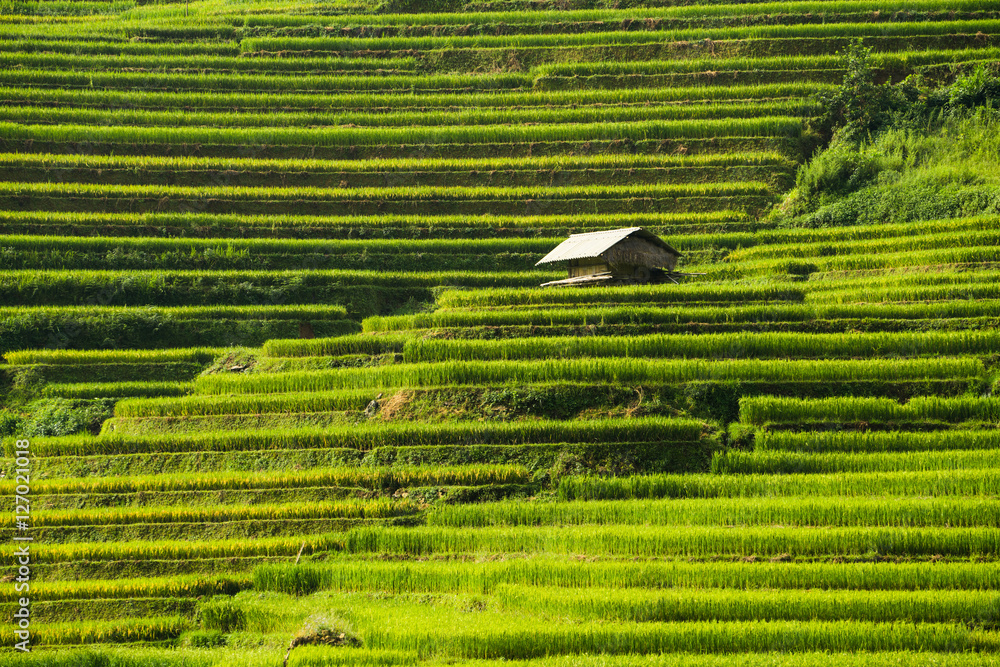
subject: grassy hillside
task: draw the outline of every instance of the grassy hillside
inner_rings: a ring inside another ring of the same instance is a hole
[[[2,3],[0,44],[0,433],[4,446],[5,562],[30,534],[30,656],[3,645],[0,666],[349,665],[743,666],[984,665],[996,663],[1000,575],[997,362],[1000,310],[995,111],[943,113],[933,105],[975,107],[992,98],[1000,11],[982,0],[897,0],[886,6],[843,0],[784,3],[400,0],[151,3],[46,0]],[[696,275],[679,285],[539,290],[566,273],[533,265],[569,233],[641,225],[683,252],[679,269]],[[853,90],[882,99],[887,116],[837,114],[830,103]],[[11,567],[0,594],[8,619],[23,607]],[[871,48],[861,87],[852,54]],[[900,100],[937,115],[908,115]],[[27,489],[30,514],[12,502]]]

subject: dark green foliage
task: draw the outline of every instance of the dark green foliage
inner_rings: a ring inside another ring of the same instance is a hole
[[[21,415],[7,410],[0,410],[0,437],[4,437],[12,435],[18,430],[22,419]]]
[[[901,101],[898,88],[875,84],[875,73],[872,64],[873,47],[865,47],[862,38],[856,38],[842,54],[845,71],[842,85],[831,93],[818,95],[827,110],[817,123],[822,134],[829,138],[835,130],[846,127],[852,132],[864,134],[876,131],[885,124],[888,115],[897,109]]]
[[[959,115],[965,110],[980,107],[993,107],[1000,99],[1000,81],[992,69],[980,63],[972,71],[955,66],[950,85],[934,86],[932,80],[918,73],[895,85],[890,82],[876,84],[876,71],[873,65],[873,47],[864,45],[863,39],[855,38],[842,54],[845,73],[841,86],[829,93],[822,93],[817,96],[825,108],[825,113],[815,122],[815,128],[828,140],[836,133],[842,138],[861,140],[893,127],[925,128],[928,122],[940,121],[943,117]]]
[[[205,630],[216,630],[223,633],[227,633],[246,629],[246,619],[244,609],[229,596],[216,596],[201,604],[198,611],[201,624]]]
[[[72,400],[56,398],[39,400],[26,406],[27,415],[20,422],[18,429],[20,435],[28,437],[35,436],[57,436],[85,432],[96,433],[105,419],[112,417],[115,399]]]
[[[180,639],[182,645],[198,648],[210,648],[222,646],[226,645],[226,637],[221,631],[215,630],[194,630],[183,634]]]
[[[566,419],[577,415],[582,410],[594,404],[594,399],[600,397],[591,392],[579,391],[579,388],[544,385],[514,385],[483,390],[481,403],[485,411],[502,411],[511,416],[543,416],[555,419]],[[613,389],[609,388],[609,394],[614,393]]]
[[[289,647],[289,651],[298,646],[313,645],[344,646],[352,646],[357,647],[362,645],[362,641],[355,633],[349,622],[336,616],[324,616],[318,617],[310,617],[292,639]]]
[[[683,415],[725,424],[738,419],[738,402],[741,397],[758,395],[826,397],[847,394],[859,396],[889,396],[901,399],[927,394],[951,396],[988,390],[988,380],[978,379],[952,380],[800,382],[756,381],[716,382],[710,381],[670,384],[606,385],[580,384],[526,384],[482,388],[432,389],[410,392],[405,413],[394,415],[408,419],[423,419],[444,413],[459,413],[463,419],[502,420],[530,418],[571,419],[598,415],[667,416]]]
[[[697,416],[721,421],[727,423],[738,419],[739,405],[739,399],[742,394],[740,382],[728,383],[694,382],[684,386],[683,395],[690,413]]]
[[[0,354],[14,350],[45,348],[91,349],[116,349],[245,345],[257,346],[272,338],[298,338],[300,334],[300,321],[284,319],[180,319],[151,310],[139,308],[95,314],[69,315],[57,312],[34,312],[28,309],[16,317],[6,317],[0,324]],[[357,331],[358,324],[350,320],[318,320],[310,322],[315,336],[334,336]],[[355,296],[355,304],[365,312],[382,308],[379,294],[366,295],[362,288]],[[225,296],[219,294],[219,301],[224,303]]]
[[[1000,98],[1000,78],[997,77],[995,64],[991,69],[979,63],[971,73],[957,76],[953,84],[939,93],[935,100],[940,106],[945,103],[943,96],[947,95],[947,103],[954,107],[965,107],[970,108],[986,106],[994,106]]]
[[[442,503],[455,504],[482,502],[493,502],[505,499],[526,499],[537,493],[539,489],[537,485],[517,484],[489,484],[491,485],[471,486],[442,487],[438,488],[443,494],[440,499]],[[411,491],[420,491],[420,489],[412,489]]]

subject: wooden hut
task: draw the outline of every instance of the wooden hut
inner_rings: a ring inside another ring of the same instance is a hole
[[[593,284],[614,285],[652,283],[669,281],[677,282],[670,276],[681,254],[657,236],[638,227],[578,234],[572,235],[539,261],[535,266],[564,261],[568,263],[569,278],[542,284],[542,286],[585,285]]]

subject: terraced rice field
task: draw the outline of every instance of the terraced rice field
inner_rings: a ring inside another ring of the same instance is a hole
[[[0,30],[0,394],[107,412],[92,431],[33,434],[30,440],[30,656],[5,641],[0,665],[393,665],[460,664],[837,667],[996,665],[1000,641],[1000,399],[994,395],[1000,319],[1000,217],[817,229],[778,228],[761,217],[794,183],[795,170],[818,144],[804,124],[845,74],[838,52],[859,36],[874,49],[878,81],[898,81],[919,70],[932,79],[1000,55],[1000,7],[981,0],[895,0],[885,5],[843,0],[770,3],[554,2],[363,0],[165,3],[45,0],[3,3]],[[566,276],[533,265],[569,233],[643,226],[683,252],[680,270],[701,274],[678,285],[540,290],[537,284]],[[14,577],[19,440],[5,437],[1,608],[9,620],[22,605]]]

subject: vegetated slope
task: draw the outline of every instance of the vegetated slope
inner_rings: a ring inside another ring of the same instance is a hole
[[[5,7],[0,60],[0,352],[4,398],[0,431],[29,438],[32,452],[32,643],[53,651],[0,656],[0,664],[263,665],[295,665],[527,662],[558,665],[980,665],[995,661],[998,559],[996,451],[1000,402],[992,396],[1000,305],[995,276],[1000,218],[951,208],[934,221],[895,215],[877,225],[846,218],[816,227],[765,214],[796,182],[796,170],[825,138],[809,129],[846,73],[840,51],[860,36],[872,48],[872,85],[920,72],[945,82],[995,58],[1000,13],[989,2],[902,0],[878,11],[861,2],[705,4],[444,2],[422,8],[454,13],[410,14],[407,2],[253,3],[18,3]],[[539,290],[537,284],[565,274],[534,269],[534,262],[570,232],[644,226],[685,252],[681,269],[706,275],[677,286]],[[12,614],[19,596],[8,586],[0,604]]]
[[[798,171],[795,187],[770,214],[780,226],[821,227],[928,220],[997,213],[1000,203],[1000,189],[997,184],[998,160],[995,105],[1000,97],[1000,85],[994,63],[966,63],[950,67],[961,72],[949,86],[927,87],[922,80],[929,69],[894,85],[875,83],[872,49],[855,42],[847,54],[848,70],[841,88],[823,98],[825,111],[817,126],[832,142]]]

